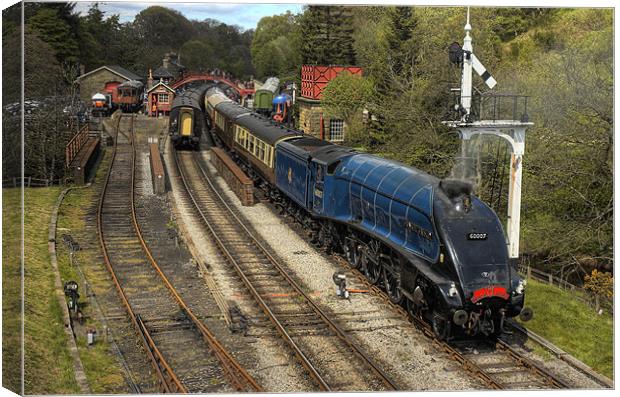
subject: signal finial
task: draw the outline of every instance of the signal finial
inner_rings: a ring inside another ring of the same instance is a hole
[[[464,29],[467,35],[469,35],[469,33],[472,29],[471,25],[470,24],[470,8],[468,5],[467,10],[467,21],[465,26]]]

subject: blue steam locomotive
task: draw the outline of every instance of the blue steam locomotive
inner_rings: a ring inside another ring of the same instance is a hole
[[[341,253],[352,266],[363,272],[371,283],[381,285],[394,303],[405,305],[412,315],[424,318],[431,324],[438,337],[446,339],[457,336],[496,335],[503,332],[505,319],[519,315],[524,321],[532,317],[532,311],[524,307],[525,282],[518,274],[516,268],[509,260],[502,225],[493,210],[473,195],[471,185],[457,180],[441,180],[409,166],[333,144],[278,125],[250,112],[224,97],[214,88],[204,95],[208,116],[212,118],[216,140],[224,144],[270,200],[294,217],[309,230],[315,243],[329,250]]]

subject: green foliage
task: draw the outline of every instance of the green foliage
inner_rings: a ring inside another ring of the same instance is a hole
[[[160,45],[166,47],[174,48],[180,44],[188,41],[194,33],[193,27],[189,20],[178,11],[159,6],[152,6],[143,10],[137,14],[133,23],[135,30],[138,35],[137,39],[148,45]]]
[[[575,299],[571,292],[551,286],[529,279],[526,294],[526,305],[534,309],[534,318],[525,324],[527,328],[546,338],[556,345],[606,376],[613,378],[613,317],[608,314],[598,315],[586,304]]]
[[[66,60],[74,62],[78,60],[79,54],[78,40],[72,32],[69,23],[60,17],[58,9],[54,8],[42,7],[27,21],[27,27],[30,29],[42,39],[51,45],[56,54],[56,58],[60,61]]]
[[[370,80],[361,76],[345,72],[330,81],[323,91],[321,103],[325,113],[329,116],[334,117],[341,118],[346,121],[350,120],[353,115],[361,112],[363,108],[371,98],[373,94],[373,85]]]
[[[181,47],[180,51],[183,55],[183,64],[190,70],[199,71],[209,69],[216,67],[213,48],[208,44],[201,40],[189,40]]]
[[[581,9],[558,14],[550,26],[536,32],[546,35],[553,34],[556,43],[551,49],[545,44],[532,46],[528,62],[511,63],[511,68],[499,79],[532,96],[529,106],[529,113],[535,124],[528,132],[523,192],[523,223],[526,227],[523,248],[528,251],[538,252],[553,258],[554,264],[576,268],[582,273],[593,264],[611,269],[613,240],[613,115],[612,111],[613,95],[613,37],[609,11]]]
[[[264,17],[259,22],[253,37],[251,47],[252,61],[258,77],[262,79],[271,76],[281,76],[289,74],[297,69],[300,62],[300,55],[298,47],[299,41],[299,30],[296,17],[288,11],[286,14]]]
[[[302,64],[329,65],[356,65],[355,52],[353,46],[353,13],[354,8],[342,6],[308,6],[300,18],[300,27],[302,40],[300,44]]]

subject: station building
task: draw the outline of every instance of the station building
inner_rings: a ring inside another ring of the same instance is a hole
[[[315,137],[333,142],[343,142],[346,132],[346,124],[343,119],[331,118],[324,114],[321,104],[321,99],[323,90],[332,79],[342,72],[346,72],[362,75],[362,68],[353,66],[327,66],[303,65],[301,75],[301,94],[297,99],[299,107],[299,128],[307,134],[315,136]]]
[[[147,90],[147,107],[148,115],[154,117],[162,115],[168,115],[170,111],[173,100],[174,100],[175,92],[172,88],[162,81],[160,81]]]
[[[144,78],[118,65],[105,65],[78,76],[76,82],[79,87],[79,91],[80,99],[85,103],[89,104],[93,95],[100,93],[109,98],[111,101],[116,102],[116,98],[117,92],[116,88],[123,83],[130,81],[139,81],[144,82]]]
[[[151,76],[153,82],[162,82],[168,85],[175,81],[183,78],[187,71],[186,67],[180,63],[180,57],[175,53],[171,52],[165,54],[162,60],[162,65],[153,70]]]

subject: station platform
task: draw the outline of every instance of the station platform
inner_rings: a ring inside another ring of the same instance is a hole
[[[79,185],[83,185],[87,183],[92,170],[97,161],[100,151],[100,138],[91,136],[90,135],[73,158],[68,167],[69,169],[69,173],[73,178],[74,182]]]

